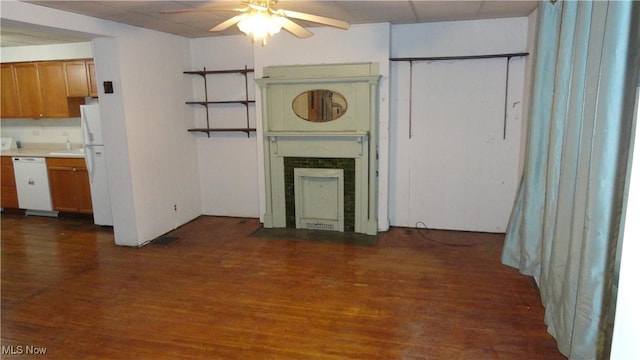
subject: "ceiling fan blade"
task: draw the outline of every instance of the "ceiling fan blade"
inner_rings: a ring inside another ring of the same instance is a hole
[[[216,31],[222,31],[237,23],[247,16],[247,14],[241,14],[236,16],[235,16],[225,21],[210,29],[209,31],[215,32]]]
[[[186,13],[191,12],[207,12],[224,11],[228,11],[245,12],[250,8],[220,8],[205,7],[201,8],[190,8],[171,10],[161,10],[160,13],[163,14]]]
[[[292,34],[298,38],[305,38],[309,37],[313,35],[313,33],[296,23],[284,17],[279,17],[279,23],[284,29]]]
[[[335,27],[340,29],[347,30],[350,28],[350,24],[344,21],[325,17],[309,14],[287,10],[280,9],[278,12],[287,17],[299,19],[313,22]]]

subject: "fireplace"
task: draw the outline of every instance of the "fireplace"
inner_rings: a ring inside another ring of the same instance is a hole
[[[342,208],[342,229],[324,227],[324,229],[329,230],[353,232],[355,229],[355,159],[347,158],[316,158],[284,157],[285,205],[286,227],[291,228],[312,228],[312,226],[301,226],[298,221],[301,214],[297,210],[300,208],[297,193],[304,195],[299,189],[303,185],[313,185],[308,183],[301,183],[299,177],[306,175],[305,170],[310,169],[307,181],[311,181],[316,180],[319,188],[323,183],[322,178],[326,176],[326,188],[336,184],[330,184],[330,179],[336,178],[335,174],[340,174],[341,181],[341,197],[335,200],[339,202],[337,206]],[[323,210],[320,207],[314,206],[319,210]],[[322,226],[318,226],[317,229],[322,229]],[[299,174],[296,178],[296,170]]]
[[[269,67],[264,69],[264,77],[255,81],[262,87],[265,181],[266,210],[263,225],[268,228],[282,227],[354,232],[370,234],[377,234],[377,204],[376,200],[377,168],[376,156],[377,142],[377,90],[379,78],[377,64],[360,63],[352,64]]]

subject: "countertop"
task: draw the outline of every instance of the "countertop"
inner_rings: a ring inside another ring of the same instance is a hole
[[[44,143],[40,144],[25,144],[20,148],[1,151],[0,155],[3,156],[40,157],[53,157],[84,158],[84,154],[82,153],[50,154],[57,152],[65,152],[65,144],[51,143]],[[77,145],[72,145],[72,149],[78,149],[82,146],[75,144]]]

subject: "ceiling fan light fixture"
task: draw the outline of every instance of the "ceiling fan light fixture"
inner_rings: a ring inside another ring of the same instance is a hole
[[[260,42],[264,45],[266,45],[266,41],[268,37],[272,36],[280,31],[282,27],[282,20],[280,16],[276,15],[272,15],[263,11],[254,11],[240,20],[237,25],[240,30],[251,38],[255,42]]]
[[[314,34],[291,19],[302,20],[345,30],[349,30],[350,24],[344,21],[311,14],[281,9],[274,9],[273,6],[277,4],[277,0],[240,0],[246,6],[242,8],[229,9],[215,8],[194,8],[160,11],[164,14],[180,13],[200,11],[205,11],[209,12],[218,11],[231,11],[240,12],[241,14],[234,16],[208,30],[214,32],[224,31],[235,24],[242,32],[250,37],[253,42],[260,41],[263,46],[266,45],[267,39],[277,33],[283,28],[297,38],[301,39],[310,37]]]

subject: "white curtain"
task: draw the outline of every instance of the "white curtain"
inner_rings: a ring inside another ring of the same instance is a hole
[[[629,43],[631,24],[639,20],[631,17],[633,2],[629,1],[542,1],[539,9],[532,92],[529,111],[529,125],[523,177],[508,227],[502,259],[503,263],[520,269],[521,273],[536,277],[539,286],[549,332],[556,338],[560,352],[572,359],[595,359],[607,357],[610,334],[610,290],[614,276],[615,250],[620,227],[632,119],[624,110],[628,74],[638,70],[629,68],[628,53],[630,46],[640,46]]]

